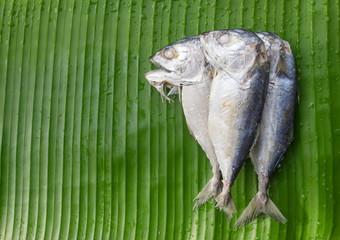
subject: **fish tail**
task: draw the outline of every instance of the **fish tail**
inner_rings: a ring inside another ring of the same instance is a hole
[[[224,195],[222,191],[222,193],[218,195],[216,199],[217,203],[216,207],[218,207],[218,208],[226,213],[228,220],[230,220],[231,219],[233,214],[237,212],[234,202],[230,193],[230,192],[225,195]]]
[[[211,185],[211,180],[210,180],[201,191],[196,197],[193,201],[198,200],[195,204],[193,208],[194,211],[196,209],[208,201],[213,195],[212,191],[210,191]]]
[[[238,228],[252,221],[258,216],[263,213],[284,224],[287,220],[282,214],[273,202],[266,193],[264,193],[258,192],[243,212],[235,224],[235,227]]]
[[[194,206],[193,209],[194,210],[204,204],[213,197],[220,193],[222,189],[222,184],[220,180],[214,177],[210,179],[210,180],[196,197],[193,201],[197,200],[197,201]]]

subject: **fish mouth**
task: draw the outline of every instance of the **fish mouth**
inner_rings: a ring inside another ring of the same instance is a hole
[[[157,76],[153,76],[153,74],[160,71],[165,72],[167,72],[162,69],[157,69],[159,70],[153,70],[148,72],[144,74],[144,76],[152,86],[156,87],[157,86],[167,86],[165,87],[171,88],[173,86],[177,86],[166,79],[168,78],[166,77],[160,77],[156,75]]]
[[[154,65],[160,69],[165,71],[169,73],[171,72],[171,71],[158,63],[154,60],[154,57],[156,53],[155,54],[149,57],[149,61],[153,63]]]

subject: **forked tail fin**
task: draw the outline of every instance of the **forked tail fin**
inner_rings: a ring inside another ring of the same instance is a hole
[[[240,227],[252,221],[258,216],[263,213],[272,217],[273,219],[278,221],[284,224],[287,220],[282,214],[270,198],[265,194],[261,194],[260,192],[255,195],[255,196],[244,211],[243,212],[235,224],[236,228]]]
[[[218,179],[214,177],[209,180],[209,181],[201,191],[196,197],[194,200],[195,201],[197,200],[196,204],[194,206],[193,210],[194,210],[204,204],[208,201],[213,197],[218,195],[222,190],[222,182]]]
[[[230,220],[231,219],[233,214],[236,213],[236,208],[233,200],[230,193],[229,193],[225,196],[222,191],[222,193],[218,195],[216,199],[217,203],[216,207],[218,207],[218,208],[226,213],[228,220]]]

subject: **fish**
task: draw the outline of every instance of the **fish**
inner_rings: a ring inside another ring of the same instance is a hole
[[[208,127],[211,141],[212,141],[223,178],[223,188],[221,193],[216,197],[217,207],[224,211],[230,220],[236,211],[234,202],[231,195],[231,188],[238,174],[249,155],[250,150],[256,138],[258,126],[260,122],[268,84],[269,72],[269,64],[263,41],[251,31],[239,29],[234,30],[218,30],[202,33],[200,38],[204,53],[209,63],[217,69],[217,73],[212,82],[209,103]]]
[[[289,43],[283,40],[277,34],[266,32],[255,32],[261,38],[265,45],[266,50],[270,63],[270,70],[269,85],[262,117],[259,134],[256,143],[250,153],[250,157],[258,177],[258,192],[241,215],[235,224],[236,228],[242,226],[252,221],[259,215],[263,213],[284,224],[287,220],[269,197],[267,193],[269,178],[276,169],[293,138],[294,116],[294,112],[298,89],[297,82],[295,61]]]
[[[145,76],[149,82],[156,82],[156,79],[171,88],[168,95],[179,93],[182,87],[181,100],[184,114],[189,131],[199,144],[209,160],[212,167],[213,176],[194,200],[197,200],[194,206],[195,209],[207,202],[211,198],[216,196],[220,193],[222,188],[221,175],[213,146],[209,136],[208,129],[209,98],[212,79],[215,71],[211,65],[207,62],[201,49],[200,40],[197,36],[180,40],[160,50],[150,57],[150,61],[161,69],[148,72]],[[166,54],[166,52],[171,52],[171,54]],[[152,75],[152,80],[149,79]],[[175,80],[174,76],[178,77]]]

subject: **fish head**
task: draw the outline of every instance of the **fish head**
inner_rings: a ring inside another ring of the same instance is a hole
[[[256,34],[263,42],[268,55],[269,57],[272,51],[279,51],[280,45],[281,47],[283,43],[282,40],[277,34],[269,32],[256,32]]]
[[[274,76],[276,76],[278,71],[283,68],[285,68],[284,65],[285,54],[283,49],[284,45],[283,41],[277,34],[269,32],[256,32],[256,35],[263,41],[268,59],[270,62],[270,75],[269,82],[273,84],[278,79]]]
[[[218,69],[226,72],[236,78],[241,78],[251,69],[255,62],[257,54],[260,50],[261,44],[263,48],[263,42],[254,34],[250,31],[246,30],[217,30],[204,33],[200,35],[200,39],[204,53],[207,59],[214,67]]]
[[[202,67],[204,64],[204,55],[202,51],[200,42],[199,37],[195,36],[193,37],[189,37],[178,41],[165,47],[154,54],[149,59],[152,63],[161,69],[168,72],[173,72],[182,77],[183,78],[190,78],[195,76],[201,72]]]
[[[296,66],[295,61],[290,45],[287,41],[282,40],[282,43],[280,51],[280,55],[277,68],[277,74],[286,76],[287,78],[293,80],[291,81],[296,81]]]

